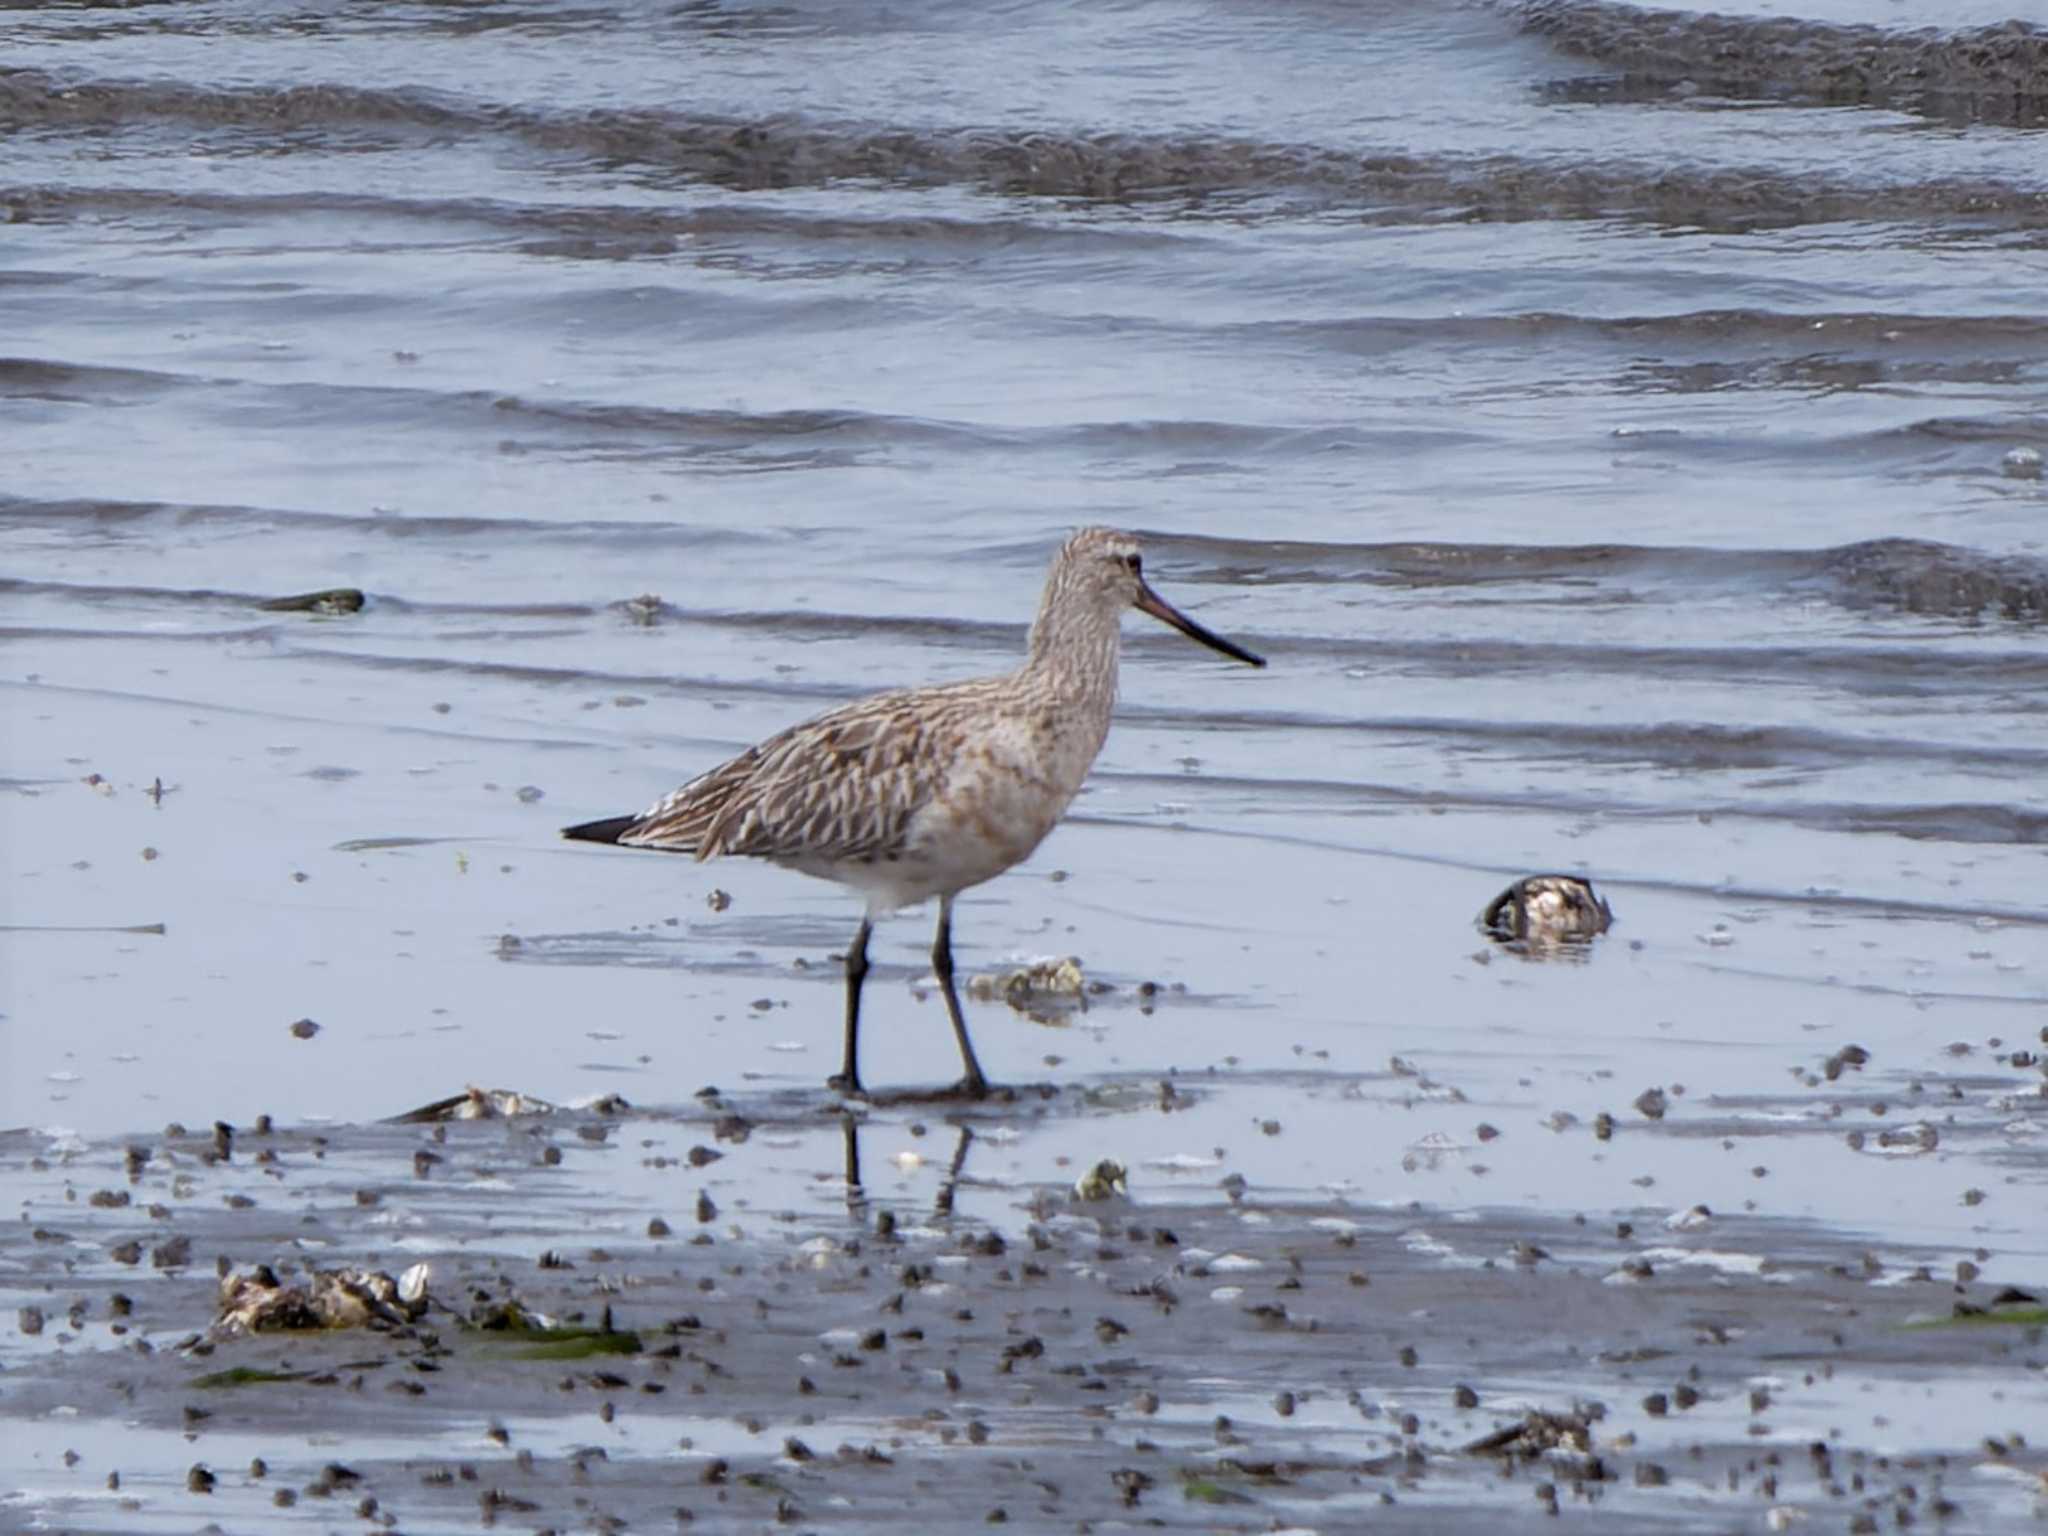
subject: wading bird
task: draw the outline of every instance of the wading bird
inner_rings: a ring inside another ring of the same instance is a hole
[[[1184,616],[1145,582],[1138,544],[1129,533],[1090,527],[1069,538],[1054,559],[1021,666],[1002,676],[874,694],[789,728],[675,790],[644,812],[564,828],[566,838],[709,857],[746,855],[852,887],[866,896],[866,909],[847,955],[844,1064],[829,1086],[858,1095],[858,1028],[869,937],[876,917],[936,895],[940,902],[932,959],[965,1068],[954,1093],[980,1098],[990,1087],[972,1048],[954,983],[951,932],[954,898],[1025,859],[1053,829],[1080,788],[1107,735],[1117,688],[1121,614],[1132,606],[1235,660],[1261,667],[1264,659]]]

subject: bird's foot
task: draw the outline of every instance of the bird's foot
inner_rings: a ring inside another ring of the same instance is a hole
[[[867,1099],[868,1095],[858,1078],[857,1074],[842,1072],[827,1079],[826,1084],[828,1090],[839,1093],[849,1098]]]
[[[979,1074],[965,1076],[957,1082],[937,1092],[934,1097],[941,1100],[983,1101],[995,1096],[1012,1097],[1007,1089],[999,1089]]]

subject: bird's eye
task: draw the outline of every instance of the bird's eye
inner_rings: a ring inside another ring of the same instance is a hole
[[[1123,557],[1123,564],[1134,574],[1140,574],[1142,567],[1142,560],[1140,554],[1132,553]]]

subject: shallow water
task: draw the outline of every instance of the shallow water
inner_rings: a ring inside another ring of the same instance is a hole
[[[759,736],[879,684],[967,677],[1011,664],[1052,548],[1082,522],[1140,529],[1161,591],[1272,660],[1253,674],[1132,619],[1119,723],[1074,817],[1029,864],[963,900],[955,942],[969,973],[1068,952],[1111,990],[1060,1024],[969,1004],[990,1072],[1088,1105],[978,1140],[963,1203],[1000,1222],[1020,1189],[1120,1156],[1141,1202],[1213,1202],[1224,1173],[1307,1196],[1468,1211],[1744,1210],[2041,1278],[2048,911],[2042,909],[2048,597],[2043,33],[1991,6],[1824,4],[1732,21],[1592,4],[1031,4],[992,7],[480,5],[0,7],[0,425],[10,449],[0,500],[0,1126],[108,1138],[178,1121],[369,1122],[479,1082],[566,1101],[612,1091],[661,1112],[709,1084],[822,1110],[853,901],[791,874],[562,845],[561,824],[632,810]],[[937,1084],[955,1068],[919,914],[878,932],[865,1070],[876,1084]],[[1588,872],[1621,919],[1578,963],[1542,963],[1490,945],[1472,919],[1516,875]],[[834,1199],[836,1132],[817,1131],[749,1170],[762,1203]],[[262,611],[260,601],[345,584],[368,594],[349,615]],[[902,1150],[944,1109],[885,1108]],[[1822,1064],[1852,1043],[1871,1058],[1830,1081]]]

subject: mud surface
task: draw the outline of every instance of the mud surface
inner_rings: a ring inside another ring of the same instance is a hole
[[[1398,1512],[1405,1530],[1490,1531],[1505,1514],[1553,1509],[1585,1529],[2007,1532],[2040,1518],[2048,1471],[2048,1310],[2007,1283],[1990,1253],[1869,1247],[1807,1223],[1650,1204],[1632,1215],[1494,1212],[1275,1193],[1210,1165],[1133,1169],[1138,1197],[1095,1200],[1004,1176],[1020,1143],[1108,1144],[1120,1118],[1189,1113],[1234,1090],[1132,1084],[1126,1096],[1048,1089],[942,1120],[903,1103],[846,1115],[823,1096],[704,1097],[688,1110],[650,1114],[615,1105],[481,1121],[221,1133],[210,1127],[94,1142],[11,1134],[0,1151],[22,1207],[0,1241],[5,1296],[4,1411],[16,1481],[0,1510],[10,1528],[98,1531],[336,1529],[464,1530],[891,1529],[910,1519],[1068,1529],[1346,1529]],[[409,1326],[232,1337],[214,1331],[220,1275],[269,1264],[286,1283],[338,1265],[427,1270],[429,1309]]]

